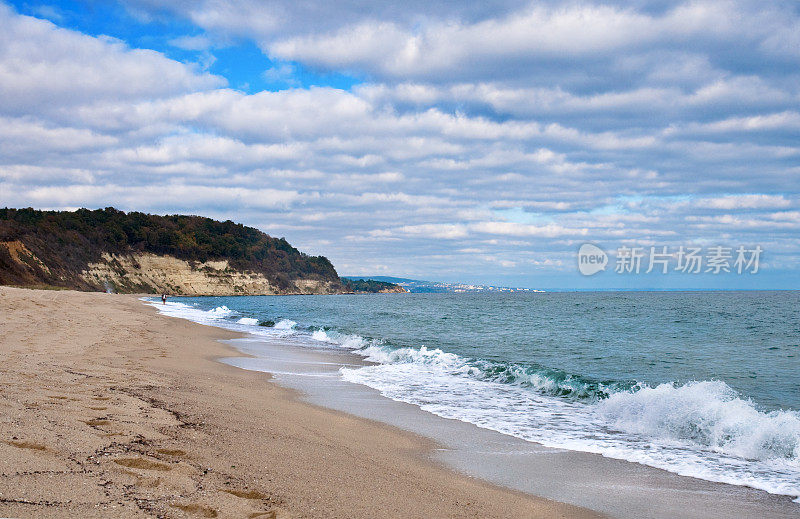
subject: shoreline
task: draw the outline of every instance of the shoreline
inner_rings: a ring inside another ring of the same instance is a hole
[[[596,512],[508,489],[460,474],[429,458],[437,446],[433,441],[385,424],[303,402],[298,393],[275,384],[269,375],[223,364],[218,358],[245,356],[220,341],[240,338],[241,334],[159,315],[135,296],[65,291],[43,291],[0,287],[3,389],[0,395],[0,490],[0,515],[22,517],[108,517],[186,516],[305,517],[512,517],[599,517]]]
[[[341,367],[360,367],[371,363],[346,351],[286,345],[250,337],[225,341],[247,356],[219,359],[233,366],[272,374],[277,384],[299,391],[304,401],[390,425],[432,440],[439,446],[433,453],[433,459],[459,472],[532,495],[580,506],[613,517],[637,519],[643,517],[655,518],[694,517],[700,519],[738,517],[780,518],[794,516],[800,508],[789,496],[773,494],[747,486],[716,482],[678,474],[659,468],[593,453],[550,447],[458,420],[438,416],[409,403],[389,399],[370,387],[345,381],[338,375]],[[269,350],[268,357],[258,350],[262,344]]]
[[[248,334],[246,338],[225,341],[251,356],[220,359],[234,366],[273,374],[277,384],[298,390],[305,401],[397,427],[436,441],[441,447],[434,452],[435,459],[460,472],[530,494],[580,506],[618,517],[787,517],[798,513],[800,506],[788,496],[768,493],[748,486],[707,480],[621,459],[611,458],[589,452],[552,447],[476,426],[471,423],[436,416],[413,405],[384,397],[375,389],[344,381],[338,372],[341,367],[359,367],[370,363],[346,350],[314,346],[313,342],[300,345]],[[168,312],[170,316],[191,320],[191,317]]]

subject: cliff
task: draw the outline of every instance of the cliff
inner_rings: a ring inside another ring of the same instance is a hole
[[[273,238],[258,230],[228,221],[222,222],[195,216],[160,216],[134,212],[128,213],[108,208],[94,211],[83,209],[72,212],[39,211],[31,209],[0,209],[0,284],[24,286],[57,287],[89,291],[104,290],[129,293],[166,293],[178,295],[244,295],[345,293],[334,266],[324,257],[305,255],[281,238]]]

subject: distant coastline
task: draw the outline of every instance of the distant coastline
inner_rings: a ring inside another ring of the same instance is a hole
[[[510,287],[494,285],[486,285],[466,283],[451,283],[436,281],[427,281],[414,279],[385,276],[344,276],[341,278],[355,279],[360,278],[364,278],[387,283],[394,284],[412,293],[477,293],[481,292],[502,293],[541,293],[545,290],[529,288]]]

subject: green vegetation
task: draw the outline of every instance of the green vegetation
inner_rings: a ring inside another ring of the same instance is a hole
[[[13,243],[11,247],[0,247],[0,284],[30,285],[39,284],[88,290],[103,289],[89,285],[79,276],[88,264],[99,261],[103,253],[121,254],[148,253],[173,256],[196,265],[212,260],[228,260],[230,269],[261,273],[279,288],[288,290],[296,279],[311,279],[339,283],[338,275],[329,260],[322,256],[310,256],[300,252],[282,238],[274,238],[256,229],[229,221],[222,222],[203,217],[177,215],[161,216],[135,212],[126,213],[112,208],[97,210],[80,209],[73,212],[43,211],[31,209],[6,209],[0,209],[0,242]]]
[[[398,292],[404,292],[404,290],[397,284],[369,279],[358,279],[341,277],[341,279],[345,290],[349,292],[364,293]]]

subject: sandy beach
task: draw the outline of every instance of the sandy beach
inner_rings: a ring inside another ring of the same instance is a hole
[[[0,377],[0,516],[23,517],[396,517],[596,517],[593,512],[499,487],[456,473],[430,460],[427,454],[437,446],[432,441],[371,421],[301,402],[295,392],[275,385],[266,374],[243,370],[217,362],[216,358],[237,356],[236,351],[218,341],[237,334],[158,315],[134,296],[60,291],[40,291],[0,287]]]

